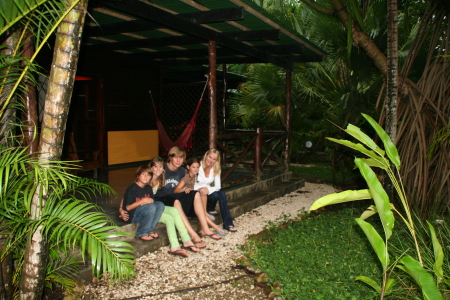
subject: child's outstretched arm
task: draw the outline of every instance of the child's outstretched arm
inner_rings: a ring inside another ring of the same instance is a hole
[[[183,190],[183,189],[186,184],[183,180],[180,180],[180,181],[177,186],[173,192],[176,194],[179,193],[184,192],[189,193],[185,191],[189,189]]]
[[[142,205],[153,203],[154,203],[154,200],[151,198],[145,197],[147,198],[143,198],[138,201],[134,202],[133,204],[129,205],[126,206],[126,210],[129,211],[134,209]]]

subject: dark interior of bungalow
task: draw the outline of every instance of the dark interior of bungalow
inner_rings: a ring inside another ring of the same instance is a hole
[[[169,145],[192,131],[188,124],[196,125],[186,148],[190,154],[202,153],[211,147],[217,147],[228,157],[228,162],[243,163],[244,151],[255,151],[256,145],[269,147],[259,159],[261,164],[277,161],[282,165],[288,159],[290,120],[293,111],[290,102],[290,80],[294,63],[305,62],[320,62],[326,53],[249,0],[91,0],[88,5],[75,83],[67,125],[64,154],[65,158],[83,160],[85,169],[116,166],[139,161],[147,161],[154,156],[164,154],[165,150],[163,144]],[[286,69],[286,119],[285,130],[276,137],[279,141],[263,137],[258,140],[256,130],[239,132],[227,123],[227,90],[234,89],[245,79],[227,70],[227,64],[270,63]],[[245,136],[247,145],[232,149],[227,144]],[[157,120],[161,126],[158,138]],[[167,135],[161,139],[161,129]]]

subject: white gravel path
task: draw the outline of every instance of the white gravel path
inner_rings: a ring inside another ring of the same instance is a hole
[[[129,282],[125,282],[118,286],[110,287],[103,283],[92,284],[86,287],[83,299],[168,299],[172,300],[181,299],[267,299],[267,296],[262,289],[253,285],[253,279],[249,280],[229,281],[245,274],[244,270],[231,268],[236,265],[235,260],[243,255],[237,246],[244,244],[248,235],[260,232],[268,221],[274,221],[284,213],[294,218],[300,210],[309,208],[315,200],[325,195],[336,192],[332,185],[307,183],[304,187],[296,191],[274,200],[235,219],[235,225],[239,232],[229,234],[220,240],[204,239],[208,246],[199,253],[188,252],[190,256],[186,258],[166,254],[170,247],[163,247],[136,260],[136,269],[138,276]]]

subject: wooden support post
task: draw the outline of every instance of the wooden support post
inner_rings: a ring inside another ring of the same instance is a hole
[[[285,140],[284,160],[286,171],[290,170],[289,169],[290,157],[290,147],[291,131],[291,127],[292,105],[291,93],[292,81],[292,70],[290,69],[286,69],[286,85],[285,98],[286,102],[285,107],[285,128],[287,132],[286,141]]]
[[[222,110],[222,116],[223,126],[222,133],[226,133],[226,116],[227,96],[227,65],[223,63],[222,67],[223,73],[223,83]],[[226,160],[226,155],[224,151],[222,154],[222,164],[225,165],[226,163],[225,158]],[[226,148],[226,141],[223,141],[222,144],[223,147]]]
[[[97,104],[96,113],[97,139],[98,143],[97,148],[98,148],[97,159],[94,154],[93,160],[101,162],[101,166],[106,166],[107,159],[106,155],[107,151],[106,147],[107,143],[107,134],[105,128],[104,100],[103,79],[97,79],[96,82],[96,90],[97,95],[96,100]]]
[[[216,83],[216,41],[209,41],[208,53],[209,63],[209,73],[208,90],[208,94],[210,106],[210,117],[209,140],[209,148],[216,148],[216,143],[218,134],[217,123],[216,95],[217,94]]]
[[[262,173],[261,168],[262,145],[263,136],[263,132],[261,128],[257,128],[256,132],[257,134],[257,138],[255,146],[254,171],[255,175],[257,181],[260,181]]]

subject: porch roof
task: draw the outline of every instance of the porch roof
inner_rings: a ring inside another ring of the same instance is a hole
[[[90,1],[88,9],[92,18],[87,17],[81,52],[90,54],[110,52],[120,59],[154,62],[167,67],[173,66],[178,68],[208,65],[208,41],[212,40],[217,42],[217,64],[262,63],[271,63],[291,70],[294,62],[321,62],[325,52],[318,47],[249,0],[98,0]]]

